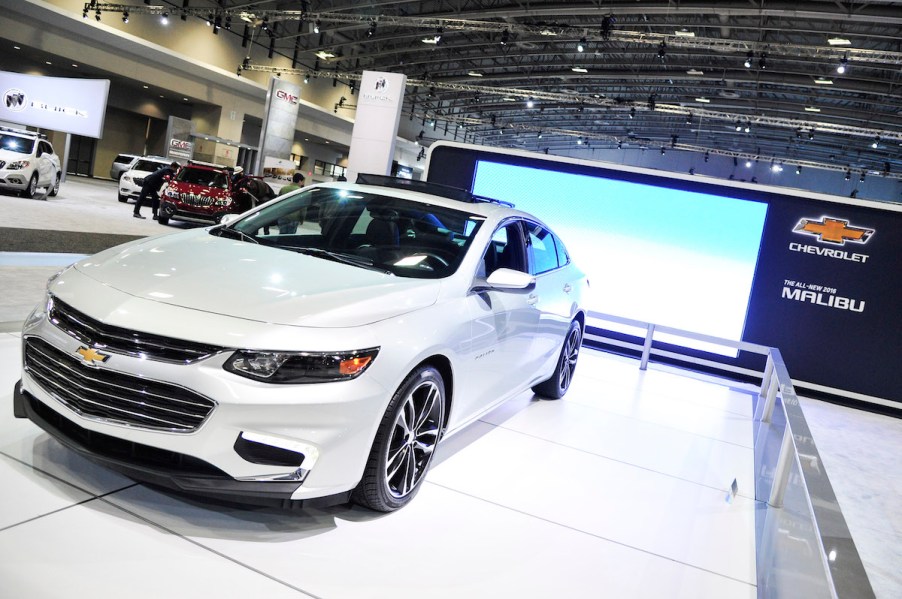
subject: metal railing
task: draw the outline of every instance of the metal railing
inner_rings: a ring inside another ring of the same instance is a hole
[[[863,598],[875,596],[825,470],[802,410],[786,365],[778,348],[727,339],[593,311],[588,311],[588,326],[594,321],[612,322],[646,331],[642,345],[588,333],[585,337],[641,351],[639,368],[646,371],[651,355],[717,368],[723,371],[761,376],[761,383],[754,411],[755,500],[763,504],[763,509],[756,512],[756,557],[759,597],[800,597]],[[666,351],[654,348],[655,337],[667,335],[763,355],[767,357],[763,372],[751,371],[681,353],[678,348]]]

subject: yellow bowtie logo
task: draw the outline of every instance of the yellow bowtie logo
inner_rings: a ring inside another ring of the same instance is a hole
[[[110,357],[110,355],[102,353],[92,348],[83,346],[78,348],[77,353],[82,356],[84,362],[90,365],[96,365],[107,361]]]

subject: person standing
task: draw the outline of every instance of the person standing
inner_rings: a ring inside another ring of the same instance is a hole
[[[179,162],[173,162],[168,166],[164,167],[145,177],[141,192],[135,206],[133,216],[136,218],[145,219],[146,217],[140,215],[140,208],[148,197],[152,198],[152,203],[151,207],[153,215],[153,219],[157,221],[157,213],[159,205],[159,192],[165,182],[170,178],[174,177],[180,167]]]
[[[299,189],[304,186],[305,180],[301,172],[295,172],[292,178],[292,183],[284,186],[279,190],[278,195],[280,196],[291,192]]]

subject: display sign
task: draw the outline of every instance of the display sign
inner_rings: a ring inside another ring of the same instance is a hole
[[[176,139],[170,139],[167,155],[170,158],[177,160],[189,160],[193,157],[194,143],[189,141]]]
[[[902,253],[902,207],[781,191],[649,172],[643,169],[441,142],[432,146],[428,163],[442,166],[428,169],[427,180],[509,200],[546,221],[562,238],[591,281],[594,310],[779,348],[798,386],[877,404],[898,405],[902,400],[902,339],[896,323],[902,296],[902,279],[898,275],[898,260]],[[760,357],[754,354],[718,355],[708,348],[683,351],[704,360],[760,370]]]
[[[300,98],[300,87],[286,80],[273,76],[270,80],[259,145],[259,150],[254,168],[254,173],[262,173],[264,166],[263,162],[264,158],[282,159],[289,160],[293,146]]]
[[[0,104],[0,120],[23,125],[100,139],[102,133],[110,82],[106,80],[47,77],[0,71],[0,93],[2,97]]]
[[[349,155],[347,174],[348,180],[355,181],[358,173],[390,175],[406,82],[406,75],[400,74],[369,71],[364,71],[361,81]]]

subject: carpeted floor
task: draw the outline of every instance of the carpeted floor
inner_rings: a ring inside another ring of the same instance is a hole
[[[93,254],[108,248],[143,237],[139,235],[111,234],[71,231],[48,230],[25,228],[12,228],[0,227],[0,252],[41,252],[62,253]]]

